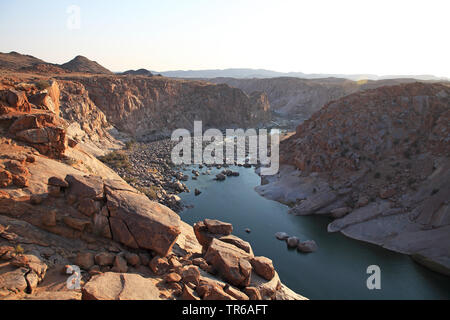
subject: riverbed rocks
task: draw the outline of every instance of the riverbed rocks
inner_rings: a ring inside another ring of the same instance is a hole
[[[224,181],[226,179],[226,175],[225,175],[221,173],[220,173],[216,175],[215,180],[220,181]]]
[[[286,240],[290,237],[289,236],[287,233],[283,232],[277,232],[275,235],[275,237],[279,240]]]
[[[316,242],[313,240],[309,240],[305,241],[302,241],[298,243],[297,250],[304,253],[308,253],[317,251],[318,248]]]
[[[298,245],[300,241],[300,239],[298,237],[292,236],[286,239],[286,244],[287,242],[288,247],[292,248],[296,248]]]
[[[317,251],[318,247],[315,241],[311,240],[301,241],[298,237],[294,236],[289,236],[287,233],[283,232],[277,232],[275,235],[278,240],[286,241],[288,248],[297,248],[298,252],[309,253]]]

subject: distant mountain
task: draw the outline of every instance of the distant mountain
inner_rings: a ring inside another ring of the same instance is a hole
[[[112,74],[114,73],[105,68],[96,62],[88,59],[88,58],[79,55],[70,61],[66,63],[61,65],[61,69],[62,68],[71,72],[87,73],[102,74]]]
[[[263,69],[226,69],[196,70],[186,70],[188,71],[181,70],[160,72],[163,76],[181,78],[238,78],[236,79],[245,78],[267,78],[290,77],[294,77],[308,79],[314,79],[334,77],[335,78],[342,78],[356,81],[364,79],[371,80],[377,80],[401,78],[411,78],[419,80],[449,80],[446,78],[441,78],[431,75],[392,75],[380,76],[372,74],[307,74],[300,72],[289,72],[285,73]]]
[[[117,74],[126,75],[134,75],[149,76],[149,77],[153,76],[152,72],[146,69],[140,69],[136,70],[130,70]]]
[[[0,68],[3,69],[14,70],[16,71],[22,68],[26,67],[30,67],[36,64],[46,64],[44,61],[29,55],[23,55],[14,51],[9,53],[0,53]]]

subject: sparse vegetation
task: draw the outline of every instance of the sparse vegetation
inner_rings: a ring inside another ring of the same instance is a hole
[[[374,178],[377,179],[381,178],[381,173],[380,172],[376,172],[374,175]]]
[[[98,157],[99,160],[108,165],[112,166],[116,168],[124,168],[126,169],[131,167],[131,165],[129,159],[127,155],[124,151],[118,150],[116,150],[106,155]]]
[[[131,150],[135,147],[136,143],[137,142],[133,139],[128,141],[125,144],[127,150]]]
[[[123,179],[129,184],[136,183],[134,184],[138,183],[138,182],[137,178],[136,178],[132,176],[127,176],[129,175],[123,177]]]
[[[40,80],[36,82],[35,85],[38,90],[44,90],[48,88],[51,84],[49,80]]]
[[[73,166],[76,164],[77,164],[77,160],[73,158],[69,157],[64,158],[62,161],[64,161],[62,162],[68,165]]]
[[[158,199],[157,192],[159,191],[158,187],[154,186],[151,186],[146,188],[144,187],[138,187],[137,190],[138,190],[144,194],[151,200],[156,200]]]
[[[24,253],[24,249],[19,243],[15,248],[16,255],[17,254],[22,254]]]

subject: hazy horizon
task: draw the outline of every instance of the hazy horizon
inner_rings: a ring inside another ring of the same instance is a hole
[[[282,72],[296,72],[308,74],[366,74],[382,76],[399,75],[433,75],[437,77],[450,77],[450,43],[446,41],[448,30],[447,15],[449,6],[446,1],[432,0],[426,3],[400,0],[393,3],[384,0],[369,5],[360,1],[270,1],[229,1],[225,2],[201,0],[189,3],[174,0],[161,3],[154,1],[134,1],[130,4],[119,1],[39,1],[39,3],[20,0],[12,3],[0,3],[0,23],[2,34],[1,52],[14,51],[35,56],[48,62],[62,64],[72,59],[77,55],[83,55],[113,71],[121,71],[144,68],[161,72],[182,70],[187,71],[235,69],[261,69]],[[79,8],[79,19],[73,22]]]

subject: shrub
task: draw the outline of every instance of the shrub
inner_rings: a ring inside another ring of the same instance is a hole
[[[377,172],[374,174],[374,178],[378,179],[381,178],[381,173]]]
[[[24,251],[23,247],[19,244],[15,247],[15,250],[16,254],[23,254],[24,252]]]
[[[129,159],[125,152],[118,150],[116,150],[106,155],[98,157],[99,160],[106,164],[113,166],[117,168],[122,168],[126,169],[131,167],[131,165],[129,161]]]
[[[46,80],[40,80],[36,82],[35,85],[38,90],[43,90],[47,89],[51,85],[50,81]]]
[[[123,179],[129,184],[133,183],[137,183],[138,181],[135,177],[129,176],[124,176]]]
[[[126,149],[129,150],[133,149],[136,144],[136,142],[133,138],[133,140],[130,140],[125,143]]]
[[[151,200],[157,200],[158,198],[157,193],[159,189],[155,186],[151,186],[147,188],[139,187],[136,189],[138,190],[144,194]]]

